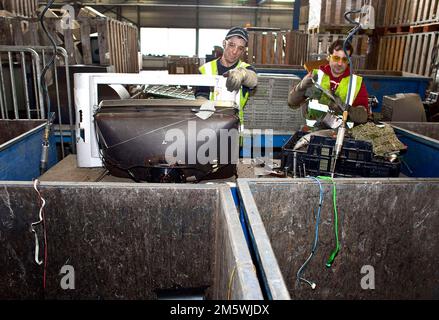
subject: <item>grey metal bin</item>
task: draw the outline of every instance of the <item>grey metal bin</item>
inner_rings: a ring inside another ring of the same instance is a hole
[[[390,122],[388,123],[394,127],[411,131],[424,136],[437,140],[439,140],[439,123],[437,122]]]
[[[43,265],[39,265],[34,261],[35,241],[30,224],[39,220],[40,199],[32,184],[23,182],[0,182],[0,284],[0,299],[116,299],[157,299],[188,296],[209,299],[263,299],[261,291],[243,233],[230,189],[224,186],[192,185],[171,185],[120,183],[44,183],[38,188],[46,203],[44,209],[45,223],[47,230],[47,267],[46,288],[43,293]],[[74,267],[74,289],[64,290],[60,283],[66,274],[61,273],[64,265]],[[35,226],[40,244],[40,258],[43,257],[43,232],[42,225]]]
[[[256,253],[258,269],[264,281],[263,288],[272,299],[361,299],[439,299],[439,293],[439,236],[439,179],[336,179],[338,218],[338,232],[340,243],[340,250],[330,269],[324,265],[336,245],[335,241],[332,184],[323,181],[324,199],[321,214],[318,245],[315,254],[301,275],[316,284],[316,289],[301,281],[297,284],[295,274],[310,255],[315,235],[315,216],[318,207],[320,194],[318,183],[310,179],[290,179],[282,181],[278,179],[238,179],[238,187],[250,236]]]

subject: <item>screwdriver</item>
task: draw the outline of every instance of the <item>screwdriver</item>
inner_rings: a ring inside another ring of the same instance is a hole
[[[348,116],[348,112],[344,110],[342,118],[342,123],[338,130],[335,145],[333,153],[333,158],[334,158],[332,170],[331,174],[331,178],[334,178],[334,176],[336,165],[337,160],[340,154],[342,148],[345,135],[347,118]]]

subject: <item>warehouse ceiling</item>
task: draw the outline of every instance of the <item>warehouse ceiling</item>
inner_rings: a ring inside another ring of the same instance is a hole
[[[53,7],[59,7],[65,4],[70,4],[77,8],[84,6],[89,6],[108,16],[135,24],[140,27],[163,27],[186,28],[228,28],[235,25],[272,28],[290,29],[292,25],[294,2],[280,2],[273,0],[187,0],[183,1],[173,0],[93,0],[76,1],[62,0],[55,0]],[[46,4],[48,1],[39,1],[40,5]]]
[[[138,6],[142,7],[157,6],[180,7],[199,7],[221,8],[230,7],[238,9],[242,8],[243,9],[253,10],[257,9],[264,10],[273,10],[292,9],[295,1],[289,0],[185,0],[181,1],[175,0],[102,0],[78,0],[74,1],[70,0],[55,0],[55,4],[73,4],[93,6],[122,6],[129,7]],[[39,1],[40,5],[47,3],[47,1]]]

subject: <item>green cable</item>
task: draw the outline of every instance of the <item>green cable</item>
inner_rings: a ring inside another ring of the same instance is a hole
[[[336,186],[335,182],[331,177],[319,176],[318,178],[322,180],[329,181],[331,181],[333,185],[333,196],[334,216],[334,227],[336,243],[336,247],[332,252],[329,257],[326,263],[326,267],[330,268],[332,265],[340,249],[339,239],[338,234],[338,214],[336,200]]]

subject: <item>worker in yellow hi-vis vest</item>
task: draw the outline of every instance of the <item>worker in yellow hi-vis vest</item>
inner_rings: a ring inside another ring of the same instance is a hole
[[[355,124],[363,124],[367,122],[371,112],[368,105],[368,93],[362,77],[356,75],[352,75],[352,87],[349,91],[350,73],[349,59],[343,49],[343,40],[337,40],[331,44],[328,50],[327,64],[323,64],[319,69],[315,69],[305,76],[301,82],[290,90],[288,97],[288,105],[294,109],[302,107],[308,127],[313,127],[318,124],[320,119],[324,116],[324,112],[310,108],[309,104],[311,100],[307,98],[307,89],[313,87],[313,77],[318,85],[351,107],[349,109],[349,121]],[[323,105],[327,105],[332,109],[333,107],[331,102],[327,96],[321,95],[318,102]],[[353,46],[348,42],[346,50],[350,57],[353,53]]]
[[[244,28],[238,27],[233,27],[228,32],[223,43],[224,51],[221,57],[215,60],[203,64],[199,69],[200,73],[206,75],[223,75],[226,77],[224,83],[220,83],[214,88],[200,86],[195,89],[195,97],[198,99],[203,99],[229,101],[235,101],[239,109],[239,114],[241,125],[243,124],[243,110],[247,102],[250,90],[256,87],[257,83],[257,75],[254,68],[241,60],[242,55],[245,51],[248,43],[248,33]]]

